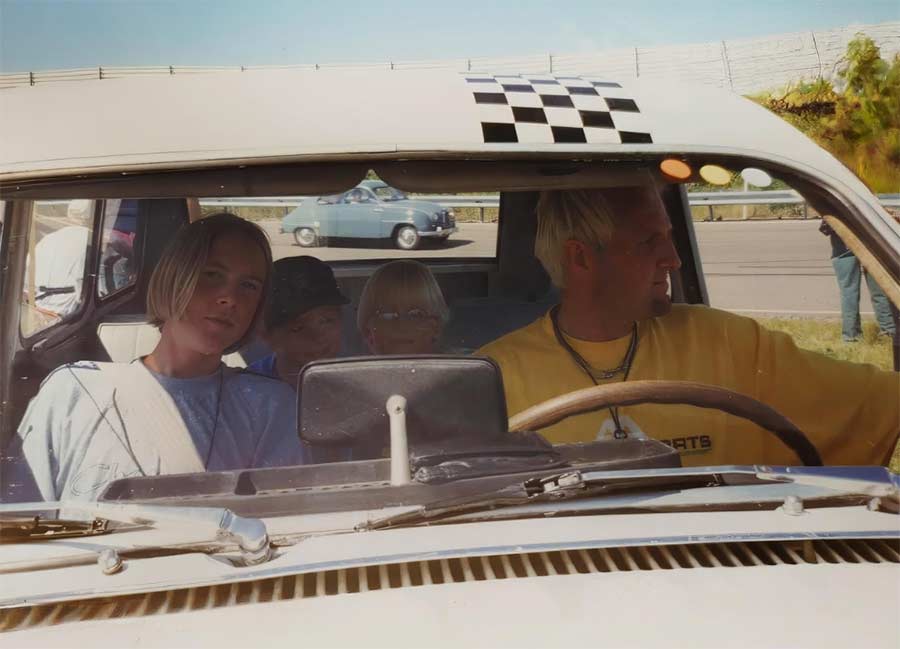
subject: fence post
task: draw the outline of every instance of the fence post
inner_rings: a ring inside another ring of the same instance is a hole
[[[821,57],[814,31],[810,32],[814,48],[817,57],[818,65],[818,78],[822,79],[823,69],[822,61]]]
[[[745,202],[742,206],[742,220],[748,220],[748,206]],[[749,186],[748,182],[744,179],[743,186],[743,190],[745,193],[749,191]]]
[[[102,67],[98,67],[99,79],[102,80],[103,78],[103,71]]]
[[[634,50],[635,74],[636,78],[639,77],[639,60],[638,49],[636,46]]]
[[[34,86],[35,84],[34,74],[33,71],[30,71],[29,74],[29,82],[31,86]]]
[[[467,59],[467,71],[471,72],[471,59]]]
[[[552,74],[553,72],[553,56],[551,52],[549,55],[548,53],[549,65],[549,73]]]
[[[733,79],[730,67],[730,63],[728,57],[726,44],[724,40],[721,43],[721,54],[722,56],[724,73],[729,83],[730,88],[733,92],[734,88]]]

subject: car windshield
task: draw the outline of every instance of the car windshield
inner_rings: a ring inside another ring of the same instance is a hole
[[[895,447],[890,395],[895,395],[890,304],[870,280],[857,343],[839,342],[846,323],[834,318],[847,298],[836,289],[847,273],[839,233],[853,243],[827,201],[806,202],[807,185],[756,162],[724,166],[710,159],[669,156],[646,161],[638,171],[606,162],[597,169],[602,178],[651,177],[648,186],[601,183],[595,188],[527,191],[477,183],[481,190],[418,194],[398,213],[352,211],[369,209],[362,187],[312,200],[288,196],[182,199],[80,199],[33,202],[34,238],[24,276],[20,332],[27,342],[90,331],[103,347],[51,374],[43,386],[17,381],[18,425],[4,458],[5,500],[227,498],[248,483],[252,493],[291,493],[291,486],[360,485],[372,503],[390,501],[392,399],[401,398],[410,456],[406,470],[415,484],[476,484],[466,492],[444,491],[441,500],[502,492],[507,485],[571,468],[702,467],[729,464],[885,464]],[[168,323],[157,329],[135,293],[149,282],[154,318],[167,318],[153,293],[166,264],[183,263],[147,247],[154,237],[171,244],[179,209],[190,229],[236,218],[234,226],[271,244],[275,275],[268,281],[263,258],[236,237],[213,239],[206,254],[215,270],[199,269],[198,286],[217,294],[235,279],[234,307],[189,306],[178,326],[183,333],[220,345],[224,365],[186,379],[171,377],[159,354]],[[66,478],[39,460],[47,447],[63,443],[79,448],[80,470]],[[180,429],[198,455],[195,465],[133,440],[177,434]],[[224,484],[152,477],[146,459],[180,468],[160,473],[230,472]],[[608,218],[613,235],[565,229],[550,217],[562,213],[573,219]],[[406,247],[396,228],[453,233],[439,241],[424,236]],[[625,322],[578,310],[597,301],[629,315]],[[137,399],[107,388],[122,380],[140,387]],[[315,506],[324,511],[345,509],[350,505],[325,498]],[[238,337],[257,309],[260,328]],[[103,254],[91,255],[89,241],[99,231]],[[386,228],[354,238],[369,220]],[[251,295],[271,282],[268,304]],[[278,466],[296,466],[299,473],[265,474]],[[107,431],[105,442],[86,433],[97,425]],[[589,397],[579,394],[596,385],[608,391]],[[115,403],[115,419],[95,404]],[[859,444],[839,441],[872,430]],[[262,469],[258,477],[239,478],[241,470]],[[253,426],[241,413],[256,412]],[[344,200],[356,190],[363,201]]]

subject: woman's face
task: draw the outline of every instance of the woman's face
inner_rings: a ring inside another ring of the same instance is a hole
[[[366,333],[366,339],[371,352],[379,355],[428,354],[434,353],[442,328],[440,317],[429,312],[420,305],[386,305],[379,308],[369,321]]]
[[[261,300],[266,273],[266,262],[264,253],[252,239],[238,234],[226,234],[215,239],[186,311],[180,319],[167,321],[163,327],[163,333],[173,336],[178,345],[204,355],[219,355],[243,337],[250,326]]]

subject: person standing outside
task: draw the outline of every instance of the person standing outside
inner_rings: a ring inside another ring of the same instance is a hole
[[[829,237],[832,250],[831,260],[840,292],[841,302],[842,338],[844,342],[857,342],[862,334],[860,314],[859,310],[861,275],[865,275],[873,309],[881,334],[892,337],[897,333],[892,315],[890,301],[871,275],[862,267],[858,259],[833,229],[823,220],[819,228],[820,232]]]

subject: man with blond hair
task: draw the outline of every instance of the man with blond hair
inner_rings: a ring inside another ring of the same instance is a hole
[[[719,386],[750,396],[778,410],[806,433],[827,464],[884,464],[894,446],[900,426],[900,374],[836,360],[797,348],[789,336],[763,328],[755,320],[700,305],[671,304],[668,277],[682,265],[672,239],[672,228],[656,187],[650,186],[543,192],[539,200],[535,253],[562,294],[560,303],[538,320],[480,349],[478,354],[493,358],[501,367],[510,416],[546,400],[593,385],[641,379],[685,380]],[[740,463],[796,464],[797,460],[790,450],[754,424],[719,411],[684,405],[643,404],[574,415],[540,431],[553,443],[641,437],[658,438],[679,451],[684,465]]]

